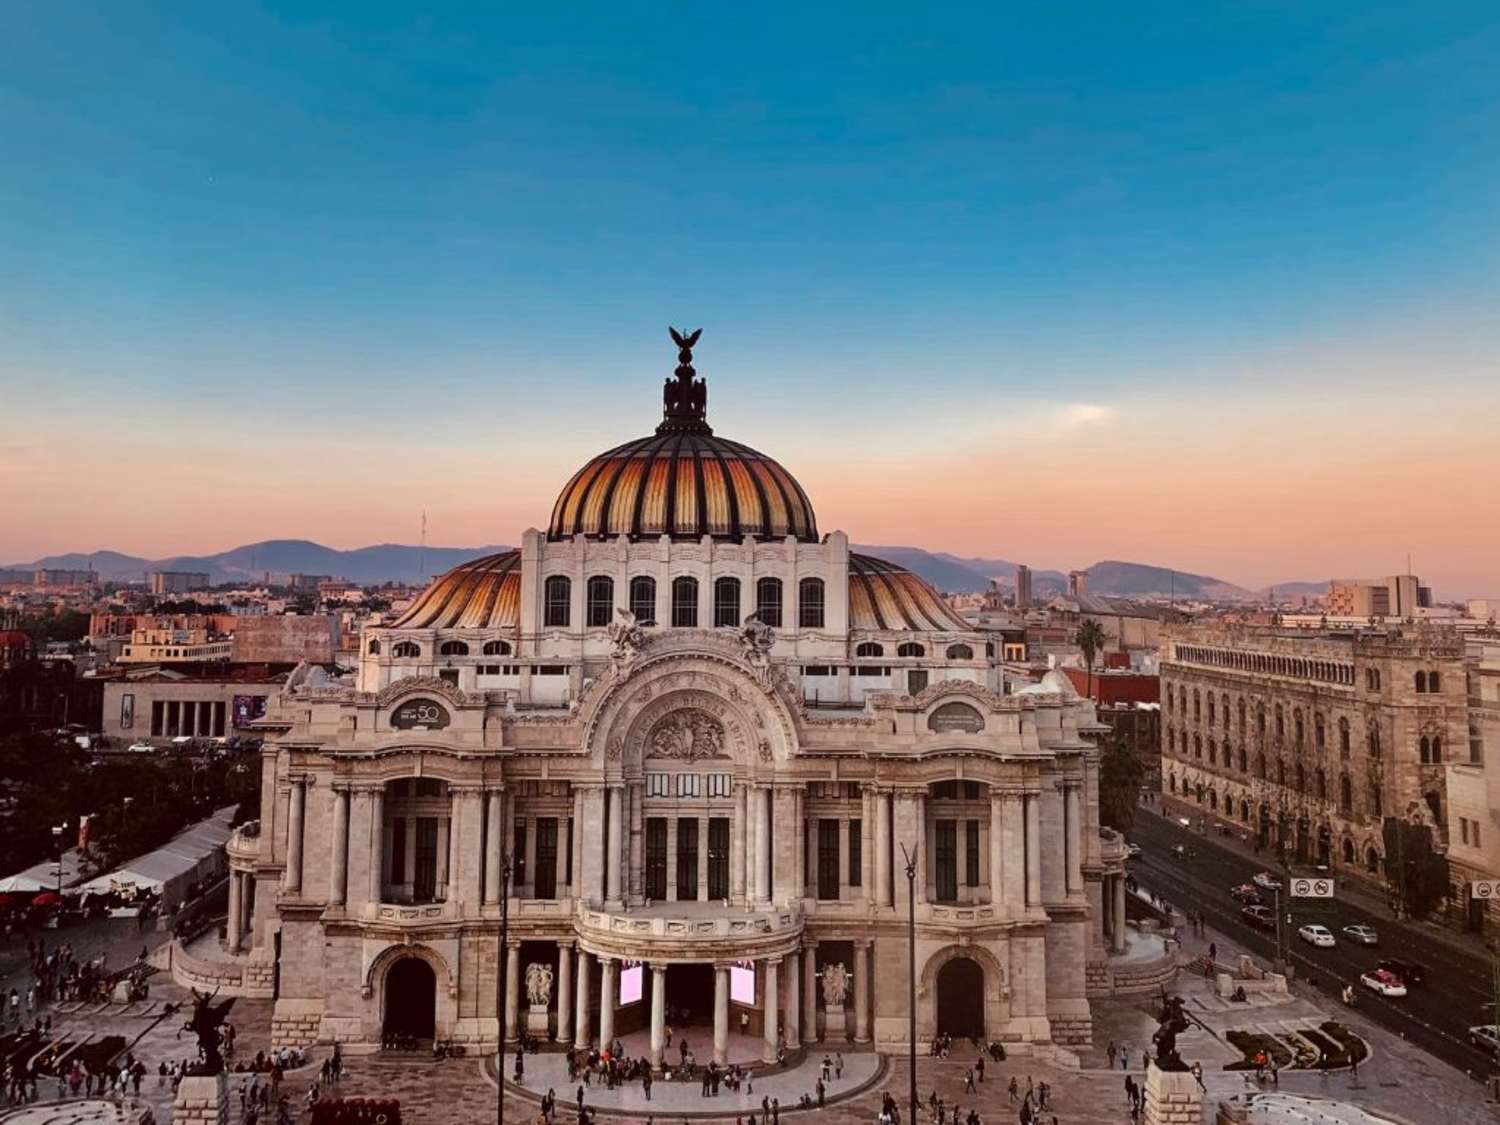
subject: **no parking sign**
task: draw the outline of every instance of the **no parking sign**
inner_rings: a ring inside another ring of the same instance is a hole
[[[1334,879],[1326,878],[1294,878],[1289,881],[1289,892],[1291,897],[1302,898],[1334,898]]]
[[[1471,898],[1478,900],[1500,899],[1500,880],[1476,880],[1471,883]]]

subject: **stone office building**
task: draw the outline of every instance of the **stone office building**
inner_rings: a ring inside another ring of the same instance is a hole
[[[1124,942],[1123,844],[1099,830],[1094,711],[1061,677],[1009,692],[996,654],[913,573],[850,551],[844,533],[819,534],[810,500],[781,464],[712,432],[686,342],[656,432],[593,458],[562,489],[546,531],[528,531],[519,550],[470,561],[435,581],[396,622],[364,631],[356,684],[295,678],[266,715],[262,820],[229,848],[235,876],[230,942],[238,957],[276,967],[275,1040],[378,1045],[385,1030],[495,1044],[498,956],[506,957],[505,1023],[582,1045],[649,1028],[651,1056],[659,1062],[668,1012],[712,1028],[713,1056],[723,1060],[731,1028],[763,1038],[765,1056],[817,1040],[898,1046],[907,1042],[907,849],[916,855],[917,1030],[1031,1043],[1088,1041],[1091,1025],[1084,970]],[[508,876],[509,946],[500,950],[500,910]]]
[[[1229,821],[1295,862],[1324,864],[1339,872],[1378,882],[1383,880],[1383,819],[1394,816],[1431,826],[1438,846],[1445,846],[1449,827],[1448,766],[1470,756],[1464,641],[1455,631],[1421,625],[1354,631],[1177,625],[1164,637],[1161,650],[1162,762],[1165,795],[1212,821]]]

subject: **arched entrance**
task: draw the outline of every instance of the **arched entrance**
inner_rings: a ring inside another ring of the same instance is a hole
[[[936,978],[937,1030],[957,1038],[982,1038],[984,1034],[984,974],[979,964],[970,958],[959,956],[947,961],[939,970]]]
[[[411,1036],[420,1040],[434,1037],[436,998],[436,978],[433,968],[420,957],[405,957],[395,962],[385,977],[383,1031],[385,1035]]]

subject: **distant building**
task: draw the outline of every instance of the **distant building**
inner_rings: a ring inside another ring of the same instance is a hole
[[[39,587],[76,588],[97,585],[97,573],[91,570],[40,568],[33,571],[33,585]]]
[[[171,739],[175,737],[227,738],[244,733],[250,724],[265,715],[268,697],[279,692],[287,674],[275,674],[263,666],[229,666],[205,675],[201,667],[187,671],[159,668],[142,669],[102,684],[102,731],[107,737],[127,742]]]
[[[118,658],[121,664],[227,661],[232,657],[233,640],[229,637],[204,629],[143,628],[135,630]]]
[[[1143,784],[1155,789],[1161,789],[1161,709],[1158,703],[1118,703],[1096,707],[1096,717],[1110,728],[1112,737],[1116,744],[1124,747],[1142,766],[1144,773]]]
[[[102,698],[102,681],[79,676],[72,662],[43,663],[33,660],[0,669],[0,735],[57,728],[75,723],[90,731],[99,730]]]
[[[1073,570],[1068,573],[1068,596],[1075,599],[1087,594],[1088,575],[1087,571]]]
[[[1025,565],[1017,565],[1015,578],[1016,588],[1015,604],[1017,609],[1024,611],[1031,606],[1033,598],[1032,575],[1030,568]]]
[[[332,663],[339,649],[339,620],[336,616],[318,614],[305,616],[287,615],[268,615],[236,617],[232,625],[233,634],[231,659],[237,663],[285,664],[293,665],[303,661],[315,664]]]
[[[152,571],[147,576],[148,590],[155,595],[179,594],[206,588],[211,585],[209,573],[176,571]]]
[[[316,593],[322,583],[335,581],[334,576],[294,573],[289,575],[288,584],[291,589],[310,591]]]
[[[32,643],[29,635],[19,630],[0,630],[0,669],[8,668],[22,663],[30,659],[32,654]]]
[[[1367,618],[1382,617],[1404,618],[1416,616],[1416,609],[1432,607],[1431,590],[1412,575],[1396,575],[1377,580],[1355,579],[1336,579],[1331,582],[1324,600],[1325,609],[1330,616]]]
[[[1139,672],[1128,668],[1113,668],[1096,665],[1090,678],[1086,668],[1067,666],[1061,668],[1079,694],[1092,697],[1096,704],[1108,706],[1158,702],[1160,697],[1160,679],[1158,675]]]

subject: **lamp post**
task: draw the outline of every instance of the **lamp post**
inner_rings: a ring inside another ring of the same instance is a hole
[[[62,841],[66,826],[61,824],[52,826],[52,833],[57,859],[57,895],[61,897],[63,878],[63,858],[64,850]]]
[[[500,936],[497,951],[498,970],[497,975],[497,1023],[498,1027],[496,1061],[497,1095],[497,1125],[504,1125],[504,1050],[507,1032],[508,966],[508,901],[510,896],[511,862],[509,853],[502,853],[501,860]]]
[[[916,850],[909,851],[903,843],[902,850],[905,861],[905,871],[908,882],[908,930],[909,1010],[908,1014],[909,1028],[909,1120],[915,1125],[918,1111],[918,1095],[916,1071],[916,1053],[915,904]]]

